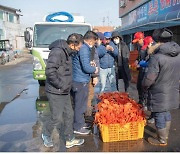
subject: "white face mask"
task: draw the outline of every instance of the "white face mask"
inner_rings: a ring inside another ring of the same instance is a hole
[[[90,45],[88,46],[91,48],[94,46]]]
[[[118,38],[114,39],[113,40],[115,44],[119,44],[120,43],[120,39]]]

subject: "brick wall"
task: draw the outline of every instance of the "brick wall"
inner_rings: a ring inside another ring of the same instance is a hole
[[[114,30],[114,27],[110,26],[94,26],[93,29],[98,29],[100,33],[101,32],[103,33],[108,31],[109,31],[109,32]]]

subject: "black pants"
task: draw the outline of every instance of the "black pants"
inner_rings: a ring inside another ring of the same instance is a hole
[[[84,126],[85,122],[84,114],[85,114],[87,108],[88,96],[89,91],[88,84],[88,83],[73,82],[72,91],[73,100],[74,104],[74,130],[78,130]]]
[[[124,69],[122,66],[119,66],[119,70],[117,67],[116,70],[116,84],[118,91],[125,92],[123,91],[127,92],[128,91],[129,83],[128,78]],[[123,80],[123,84],[122,82]]]
[[[50,115],[46,122],[45,122],[43,130],[43,133],[48,136],[51,136],[53,129],[56,127],[59,133],[60,141],[60,145],[62,148],[63,144],[65,148],[65,142],[66,140],[70,140],[74,138],[73,129],[73,115],[74,115],[70,98],[70,95],[56,95],[51,93],[47,93],[47,97],[49,102],[50,111]]]
[[[144,77],[145,71],[144,73],[143,67],[142,69],[140,66],[139,71],[137,82],[137,87],[139,98],[139,103],[141,103],[141,105],[144,101],[144,96],[145,98],[144,93],[142,87],[142,81]]]

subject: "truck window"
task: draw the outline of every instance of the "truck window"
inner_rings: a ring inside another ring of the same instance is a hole
[[[47,47],[54,41],[58,39],[64,39],[66,40],[69,35],[73,33],[78,33],[84,35],[89,29],[90,31],[90,26],[86,25],[53,25],[46,25],[38,24],[40,25],[35,25],[34,29],[34,33],[33,46],[36,47],[40,47],[42,48]]]

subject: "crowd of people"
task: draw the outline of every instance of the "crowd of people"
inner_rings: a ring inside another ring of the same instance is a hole
[[[53,129],[56,127],[59,133],[60,147],[59,151],[63,151],[76,145],[81,145],[84,143],[84,139],[79,139],[74,136],[77,134],[86,135],[90,133],[90,125],[86,124],[84,115],[87,109],[88,98],[90,85],[92,89],[100,85],[100,89],[98,93],[113,91],[128,92],[129,84],[131,80],[131,75],[129,67],[129,62],[130,50],[117,31],[104,33],[92,31],[88,31],[84,36],[76,33],[71,34],[66,40],[57,40],[49,46],[50,52],[47,62],[46,71],[46,77],[47,77],[45,86],[47,97],[49,101],[50,111],[50,118],[43,126],[42,138],[45,146],[50,147],[54,146],[51,136]],[[179,107],[179,88],[180,72],[179,68],[180,64],[180,46],[172,40],[173,34],[169,29],[156,29],[151,36],[147,36],[145,37],[143,32],[139,32],[135,33],[132,43],[138,45],[138,57],[135,62],[139,73],[137,83],[137,87],[139,98],[139,104],[151,111],[151,116],[147,120],[151,123],[155,122],[155,125],[157,129],[157,138],[148,137],[148,142],[155,145],[167,145],[167,141],[171,122],[171,116],[170,111]],[[99,99],[95,99],[97,104]]]

